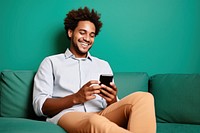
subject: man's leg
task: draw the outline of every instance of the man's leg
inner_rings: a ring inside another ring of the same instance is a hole
[[[62,116],[58,122],[58,126],[59,125],[67,131],[67,132],[72,133],[131,133],[131,132],[125,129],[120,127],[116,124],[108,120],[107,118],[96,113],[75,112],[74,112],[70,112]]]
[[[149,93],[145,92],[136,92],[120,100],[120,101],[113,104],[109,106],[105,109],[99,113],[99,114],[104,116],[110,120],[118,125],[127,129],[133,133],[156,133],[156,121],[155,117],[154,100],[153,96]]]

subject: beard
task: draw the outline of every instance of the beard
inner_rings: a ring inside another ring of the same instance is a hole
[[[75,51],[74,55],[76,52],[76,55],[83,56],[85,56],[86,57],[88,52],[91,48],[92,47],[88,47],[88,48],[84,50],[84,48],[82,48],[82,44],[80,44],[84,42],[80,40],[82,39],[78,39],[78,42],[75,41],[74,37],[72,37],[71,40],[71,47],[69,48],[73,49],[74,53]]]

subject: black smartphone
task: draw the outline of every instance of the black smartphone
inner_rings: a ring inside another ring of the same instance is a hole
[[[103,74],[101,75],[100,76],[100,81],[101,83],[99,84],[103,84],[109,87],[110,87],[110,82],[114,81],[113,80],[113,75],[109,74]]]

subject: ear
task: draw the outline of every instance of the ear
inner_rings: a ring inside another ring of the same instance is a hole
[[[73,33],[74,32],[70,29],[68,29],[68,34],[69,38],[71,38]]]

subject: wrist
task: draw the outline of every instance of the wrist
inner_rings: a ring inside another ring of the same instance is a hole
[[[79,99],[79,97],[76,92],[74,95],[73,93],[72,100],[72,101],[74,105],[79,104],[81,103]]]

